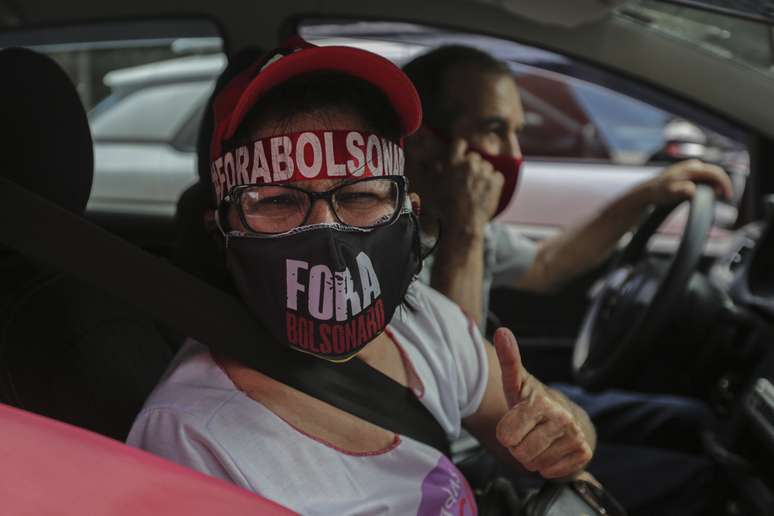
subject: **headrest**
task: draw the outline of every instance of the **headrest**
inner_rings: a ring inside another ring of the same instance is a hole
[[[93,176],[93,148],[87,117],[74,85],[57,63],[47,56],[22,48],[9,48],[0,51],[0,116],[6,137],[0,138],[0,175],[11,180],[75,213],[82,214],[89,197]]]
[[[217,79],[213,92],[207,102],[199,130],[197,141],[197,164],[202,193],[206,199],[214,199],[214,193],[211,180],[210,161],[210,148],[214,126],[212,103],[215,98],[231,80],[262,56],[264,51],[257,47],[249,46],[241,49],[229,58],[227,66]]]

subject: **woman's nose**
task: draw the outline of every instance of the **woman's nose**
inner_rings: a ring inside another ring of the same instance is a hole
[[[316,199],[311,208],[311,211],[307,220],[307,224],[315,224],[334,223],[338,221],[335,216],[328,201],[321,199]]]

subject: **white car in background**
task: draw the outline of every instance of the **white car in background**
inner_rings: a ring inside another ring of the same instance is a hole
[[[140,214],[172,218],[180,193],[196,181],[195,148],[198,129],[204,107],[213,87],[215,78],[225,66],[226,60],[222,54],[183,57],[109,72],[103,80],[112,92],[90,112],[89,117],[94,144],[95,173],[88,211]]]

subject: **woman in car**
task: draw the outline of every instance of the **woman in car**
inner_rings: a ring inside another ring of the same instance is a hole
[[[383,58],[351,47],[315,47],[300,41],[293,47],[270,53],[227,83],[213,102],[214,128],[211,147],[213,211],[225,260],[235,288],[254,315],[280,344],[328,361],[361,360],[413,391],[451,439],[458,435],[462,425],[506,460],[550,479],[579,473],[591,457],[596,438],[585,412],[528,374],[521,364],[515,339],[507,329],[496,332],[494,346],[486,346],[475,325],[450,300],[413,280],[422,267],[416,213],[420,200],[406,189],[402,140],[419,126],[422,112],[415,89],[403,72]],[[303,514],[475,514],[474,501],[466,481],[448,458],[432,447],[381,428],[272,379],[229,357],[212,354],[203,345],[189,340],[140,413],[128,438],[129,443],[252,490]],[[255,343],[269,356],[276,342]]]

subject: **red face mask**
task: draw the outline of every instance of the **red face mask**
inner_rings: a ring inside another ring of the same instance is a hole
[[[493,218],[503,212],[507,207],[515,194],[518,183],[519,175],[523,159],[520,157],[500,156],[487,153],[477,148],[470,146],[467,151],[478,153],[483,159],[491,164],[493,168],[504,176],[504,181],[497,207],[493,216]],[[445,131],[425,126],[436,136],[447,144],[451,144],[451,138],[447,135]]]
[[[518,182],[521,165],[524,160],[520,157],[498,156],[489,154],[475,148],[470,147],[470,151],[478,152],[483,159],[491,164],[495,170],[501,173],[504,177],[504,181],[497,207],[495,212],[493,218],[503,212],[509,204],[515,194]]]

